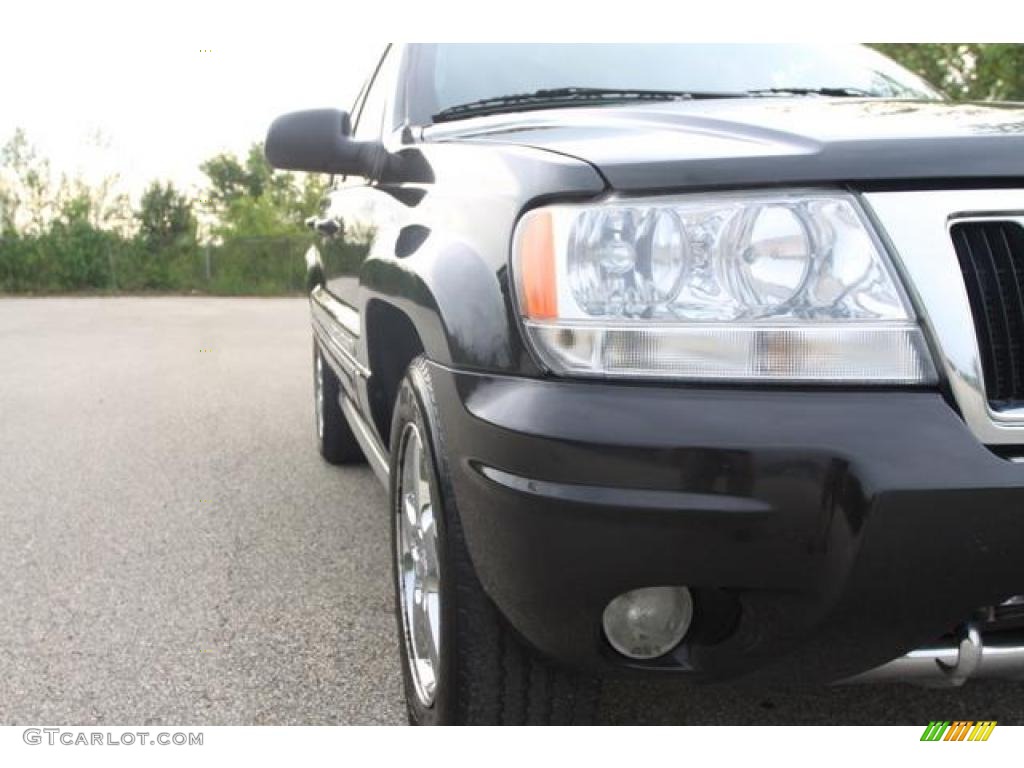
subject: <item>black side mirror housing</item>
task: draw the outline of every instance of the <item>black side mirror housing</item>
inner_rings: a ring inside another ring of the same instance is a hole
[[[384,169],[388,154],[380,142],[352,140],[351,135],[351,123],[348,113],[335,109],[315,109],[289,113],[277,118],[270,126],[265,143],[265,155],[269,164],[276,169],[358,176],[373,178],[378,177]]]

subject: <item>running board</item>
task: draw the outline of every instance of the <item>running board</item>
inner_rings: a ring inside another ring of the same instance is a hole
[[[389,461],[381,445],[350,399],[343,392],[339,397],[340,404],[347,421],[371,468],[385,489],[389,489]]]
[[[844,680],[840,683],[887,683],[904,682],[930,687],[957,687],[972,679],[1024,680],[1024,645],[985,645],[977,626],[971,623],[965,627],[958,645],[948,647],[919,649],[872,670]]]

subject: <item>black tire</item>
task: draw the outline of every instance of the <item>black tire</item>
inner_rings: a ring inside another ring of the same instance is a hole
[[[599,680],[566,670],[543,659],[523,643],[484,592],[469,557],[451,487],[444,432],[435,402],[429,367],[422,356],[411,363],[400,386],[393,415],[390,484],[393,572],[402,669],[409,720],[414,725],[485,724],[588,724],[595,718],[600,690]],[[417,696],[410,666],[401,602],[397,559],[401,437],[408,423],[415,424],[422,438],[432,506],[442,512],[433,516],[437,526],[441,589],[439,671],[435,698],[431,706],[424,706]]]
[[[365,457],[342,411],[339,398],[341,393],[340,384],[336,375],[325,359],[319,344],[314,337],[313,346],[314,409],[315,432],[320,453],[329,464],[338,465],[365,462]],[[322,423],[317,414],[318,378],[323,395],[322,404]]]

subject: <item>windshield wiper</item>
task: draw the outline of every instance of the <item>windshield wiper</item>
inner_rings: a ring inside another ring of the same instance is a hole
[[[746,93],[698,91],[688,91],[566,87],[550,89],[542,89],[531,92],[488,98],[448,107],[433,116],[434,123],[486,115],[535,109],[545,109],[602,103],[621,103],[637,101],[673,101],[680,100],[749,97]]]
[[[872,97],[876,95],[865,90],[852,87],[774,87],[748,90],[747,94],[754,96],[779,95],[819,95],[829,97]]]

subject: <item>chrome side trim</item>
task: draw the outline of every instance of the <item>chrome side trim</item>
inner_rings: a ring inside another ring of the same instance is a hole
[[[334,307],[328,302],[341,305],[318,287],[311,293],[310,302],[313,326],[319,337],[333,355],[345,368],[350,377],[359,376],[365,379],[369,378],[371,371],[357,359],[356,347],[358,337],[351,334],[344,323],[339,319]],[[352,311],[346,307],[346,311]]]
[[[864,194],[863,199],[886,236],[896,264],[932,344],[936,364],[945,378],[968,426],[981,442],[988,444],[1007,444],[1024,443],[1024,409],[994,412],[989,405],[985,389],[980,355],[969,302],[949,230],[954,223],[979,219],[1024,220],[1024,189],[993,189],[989,190],[882,192]]]
[[[352,336],[358,338],[361,334],[361,322],[359,313],[351,307],[333,297],[321,286],[317,286],[311,292],[310,296],[314,306],[324,311]]]
[[[368,379],[371,372],[357,360],[354,355],[346,351],[343,340],[339,340],[337,332],[332,333],[332,327],[314,316],[312,320],[313,329],[317,336],[331,354],[331,358],[337,361],[344,369],[349,378],[353,379],[357,376]]]
[[[383,448],[373,434],[369,426],[363,419],[353,403],[346,395],[342,394],[340,398],[340,404],[343,412],[372,469],[386,490],[389,486],[389,462]]]

